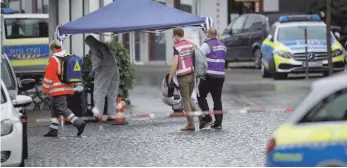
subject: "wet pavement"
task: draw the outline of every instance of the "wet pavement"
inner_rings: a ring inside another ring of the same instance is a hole
[[[264,153],[267,141],[275,129],[288,118],[290,114],[283,112],[285,108],[295,105],[308,93],[312,82],[320,78],[306,79],[295,76],[287,80],[275,81],[271,79],[262,79],[259,70],[249,69],[232,69],[228,71],[224,87],[222,99],[225,113],[222,130],[207,129],[194,132],[182,132],[178,131],[186,124],[185,118],[169,118],[172,108],[162,103],[160,90],[161,80],[168,71],[168,67],[152,66],[137,67],[137,85],[131,93],[130,98],[132,105],[126,112],[127,119],[130,123],[124,126],[116,126],[109,123],[103,123],[103,129],[98,129],[97,123],[88,123],[84,133],[82,137],[75,137],[76,130],[69,124],[60,129],[60,138],[45,138],[41,136],[48,130],[48,123],[34,124],[29,124],[29,158],[26,162],[27,166],[146,166],[264,166]],[[154,118],[138,120],[130,117],[134,114],[154,113]],[[265,112],[242,113],[243,108],[260,109],[265,109]],[[49,111],[42,111],[34,113],[43,116],[49,116]],[[209,104],[211,109],[213,105],[209,97]],[[198,128],[197,116],[194,121]]]

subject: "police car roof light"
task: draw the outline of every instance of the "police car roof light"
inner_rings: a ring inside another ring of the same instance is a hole
[[[283,23],[284,22],[289,22],[294,21],[292,22],[303,21],[321,21],[320,17],[316,14],[311,14],[313,15],[296,15],[282,16],[279,18],[279,22]]]
[[[11,8],[2,8],[1,10],[1,14],[15,14],[15,10]]]

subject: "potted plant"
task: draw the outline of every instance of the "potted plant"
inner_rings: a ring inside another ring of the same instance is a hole
[[[133,89],[135,85],[135,70],[131,64],[129,50],[124,47],[118,40],[116,37],[112,37],[111,41],[107,42],[110,48],[115,54],[114,54],[117,60],[120,74],[120,81],[118,93],[118,97],[122,97],[122,100],[126,102],[126,103],[130,105],[129,95],[129,91]]]

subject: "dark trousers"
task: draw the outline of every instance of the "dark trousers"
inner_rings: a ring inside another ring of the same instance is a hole
[[[51,123],[50,128],[55,129],[57,130],[59,125],[58,118],[60,115],[67,119],[72,123],[74,123],[74,122],[77,118],[68,107],[67,104],[67,95],[61,95],[59,96],[55,96],[52,98],[53,100],[52,108],[51,113]]]
[[[218,114],[214,114],[216,120],[214,124],[219,125],[222,123],[223,118],[222,109],[223,111],[221,98],[223,85],[225,79],[223,78],[217,78],[206,75],[205,79],[201,79],[199,86],[199,92],[200,96],[198,96],[198,100],[201,110],[205,112],[205,111],[209,111],[209,108],[207,100],[207,95],[210,93],[212,97],[214,105],[213,109],[215,113],[219,113]],[[211,115],[207,114],[209,115],[205,115],[206,118],[210,118],[211,120]]]

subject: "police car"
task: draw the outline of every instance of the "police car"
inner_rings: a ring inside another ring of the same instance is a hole
[[[8,57],[15,72],[17,76],[32,77],[42,77],[45,71],[45,69],[48,63],[49,54],[48,19],[48,14],[38,14],[16,13],[15,9],[9,8],[1,8],[1,22],[3,23],[1,26],[2,53],[5,53]]]
[[[311,87],[311,91],[295,109],[288,121],[277,129],[268,143],[266,154],[266,166],[271,167],[311,167],[315,166],[322,167],[347,167],[347,81],[347,73],[341,72],[330,77],[324,78],[314,82]]]
[[[261,47],[262,61],[262,78],[272,77],[275,79],[280,79],[287,78],[289,73],[305,73],[307,66],[310,73],[323,73],[326,77],[328,74],[328,59],[327,54],[326,31],[326,24],[322,21],[318,15],[292,15],[288,16],[281,16],[278,22],[274,23],[270,29],[268,37],[263,42]],[[344,70],[345,64],[345,50],[331,32],[332,58],[334,70],[336,72]],[[308,57],[308,62],[306,66],[306,57]],[[305,31],[307,31],[307,36],[305,37]],[[307,56],[305,51],[307,46]]]

